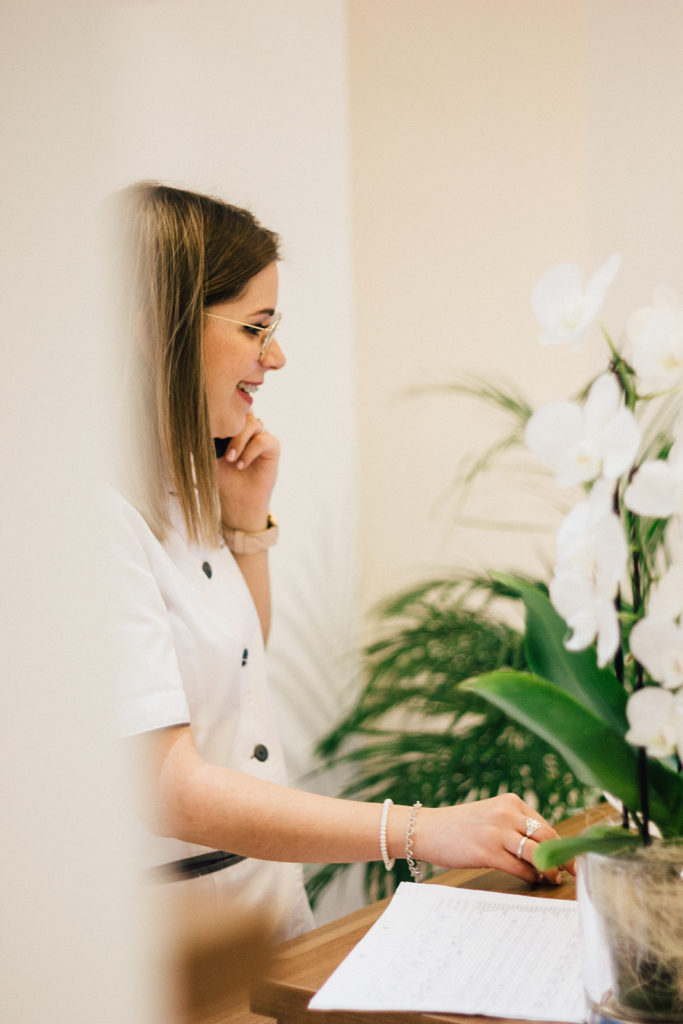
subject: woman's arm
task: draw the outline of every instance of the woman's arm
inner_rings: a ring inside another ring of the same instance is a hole
[[[151,757],[152,795],[157,818],[151,825],[155,831],[181,840],[260,859],[317,863],[380,860],[379,835],[382,804],[357,802],[311,794],[206,763],[197,752],[189,726],[179,726],[141,736]],[[439,809],[422,808],[417,816],[414,843],[415,857],[443,867],[495,867],[533,883],[539,877],[530,862],[537,843],[557,835],[546,822],[523,845],[523,860],[515,856],[529,816],[539,818],[535,811],[514,795],[508,794],[491,799]],[[387,838],[389,857],[404,857],[410,807],[393,805],[388,816]],[[558,871],[547,872],[549,881],[558,881]]]
[[[268,527],[271,494],[276,480],[280,449],[278,440],[263,429],[262,422],[250,414],[242,433],[232,438],[224,456],[216,461],[223,527],[248,533],[260,533]],[[264,550],[251,554],[233,553],[248,586],[257,609],[265,643],[269,633],[271,608],[268,551]]]

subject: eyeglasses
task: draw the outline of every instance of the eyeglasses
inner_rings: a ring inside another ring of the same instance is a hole
[[[234,320],[230,318],[216,314],[209,313],[205,311],[205,315],[208,317],[221,320],[235,324],[246,328],[256,336],[256,332],[265,332],[259,351],[258,360],[262,361],[266,351],[275,334],[276,330],[282,319],[283,313],[276,313],[271,324],[267,326],[246,323]]]

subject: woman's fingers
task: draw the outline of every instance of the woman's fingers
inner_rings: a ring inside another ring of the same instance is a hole
[[[515,856],[526,860],[533,865],[535,851],[542,842],[559,837],[555,829],[541,818],[534,816],[533,811],[519,827],[519,840]],[[575,875],[574,861],[567,864],[548,869],[539,874],[539,878],[544,878],[554,884],[558,884],[561,880],[560,872],[564,869]]]
[[[243,464],[247,455],[247,450],[253,439],[264,432],[264,427],[263,422],[252,414],[249,414],[246,419],[244,428],[237,434],[231,438],[227,450],[225,454],[225,458],[228,462],[236,464],[238,468],[244,468]]]
[[[549,839],[560,838],[555,829],[542,819],[532,813],[526,818],[524,834],[528,841],[525,845],[530,851],[530,859],[533,864],[533,854],[540,843]],[[575,876],[575,866],[573,860],[567,864],[560,865],[556,868],[548,869],[543,872],[542,876],[555,883],[560,881],[560,870],[566,870]]]
[[[277,458],[279,454],[279,442],[273,435],[266,431],[262,421],[256,417],[250,414],[247,419],[244,429],[232,438],[224,457],[230,463],[234,465],[237,469],[242,470],[253,464],[258,458],[263,457]]]
[[[528,863],[534,871],[535,876],[535,880],[544,879],[553,884],[558,884],[561,880],[558,868],[551,869],[541,872],[535,867],[534,860],[534,854],[539,844],[533,838],[515,833],[518,843],[515,853],[517,859]]]
[[[534,867],[523,859],[517,858],[515,853],[509,853],[506,849],[502,855],[501,863],[497,865],[500,869],[513,876],[519,878],[532,884],[538,882],[539,878],[539,873]]]

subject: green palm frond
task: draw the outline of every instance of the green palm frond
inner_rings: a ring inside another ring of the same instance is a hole
[[[430,385],[413,390],[412,394],[437,393],[450,393],[471,397],[489,403],[504,412],[523,426],[531,415],[533,410],[524,395],[513,382],[505,381],[496,384],[489,379],[475,375],[463,376],[461,380]]]
[[[451,579],[427,581],[393,596],[378,607],[378,637],[364,651],[365,682],[357,701],[342,721],[319,742],[318,752],[327,768],[343,768],[348,778],[342,797],[380,802],[390,795],[394,802],[410,805],[419,799],[425,806],[442,806],[490,796],[509,789],[537,802],[541,814],[554,821],[588,800],[588,794],[559,756],[543,742],[487,702],[458,687],[459,681],[504,666],[522,671],[527,667],[522,632],[497,618],[494,611],[499,601],[517,600],[517,594],[508,589],[504,581],[484,575],[462,575]],[[392,873],[386,873],[382,862],[366,864],[364,883],[368,899],[390,894],[398,882],[409,877],[405,862],[397,861]],[[349,865],[327,865],[316,870],[306,883],[312,902]]]
[[[458,381],[448,382],[421,389],[413,393],[443,393],[473,398],[489,405],[504,415],[507,425],[507,430],[503,435],[475,457],[469,456],[462,463],[455,482],[463,486],[468,486],[483,473],[489,470],[500,457],[512,449],[521,446],[523,442],[525,426],[533,411],[528,401],[513,383],[504,381],[498,383],[476,376],[468,376]]]

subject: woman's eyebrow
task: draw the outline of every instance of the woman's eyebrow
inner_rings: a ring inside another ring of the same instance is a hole
[[[272,308],[265,308],[248,315],[254,317],[262,315],[268,315],[272,316],[275,314],[275,310]]]

